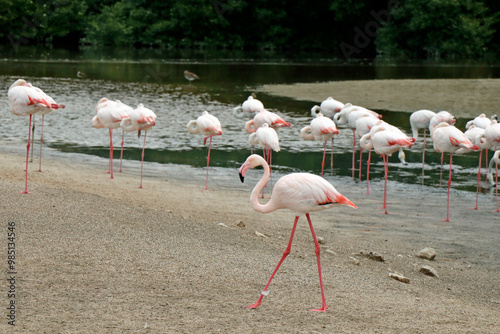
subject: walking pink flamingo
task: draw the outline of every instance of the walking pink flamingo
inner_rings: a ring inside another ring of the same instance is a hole
[[[357,208],[353,203],[341,194],[327,181],[319,176],[307,173],[294,173],[286,175],[279,179],[275,186],[270,199],[264,206],[258,202],[258,194],[266,183],[270,175],[269,167],[265,160],[260,156],[255,154],[248,157],[243,165],[239,169],[240,178],[242,183],[248,170],[262,165],[264,169],[264,175],[256,185],[252,191],[250,197],[250,202],[253,209],[258,212],[263,213],[268,213],[280,209],[289,209],[295,213],[295,219],[288,245],[259,298],[256,303],[245,307],[248,308],[257,308],[261,303],[264,296],[268,294],[268,288],[272,280],[282,263],[290,252],[293,238],[300,215],[305,214],[311,231],[315,246],[322,299],[322,308],[310,310],[313,311],[325,312],[327,308],[322,279],[320,257],[320,247],[317,240],[309,214],[311,212],[328,209],[340,204],[352,207]]]
[[[485,130],[483,128],[477,127],[471,124],[468,129],[464,134],[470,140],[472,144],[478,146],[479,150],[479,165],[477,175],[476,205],[473,209],[478,211],[478,196],[481,189],[480,181],[481,177],[481,168],[482,156],[483,150],[488,150],[492,148],[492,144],[487,140],[485,134],[484,135]],[[467,153],[473,149],[461,148],[454,153],[458,153],[456,154]]]
[[[192,120],[188,122],[187,127],[189,133],[194,134],[198,134],[200,133],[205,136],[204,140],[203,145],[205,145],[208,138],[210,138],[209,148],[208,153],[207,160],[206,183],[205,190],[208,190],[208,173],[210,157],[211,147],[212,141],[212,137],[222,135],[222,130],[220,121],[214,116],[208,113],[208,111],[204,111],[201,116],[198,117],[197,120]]]
[[[254,114],[263,109],[264,109],[264,105],[263,104],[260,100],[256,99],[256,96],[253,92],[252,95],[248,97],[249,98],[245,101],[244,101],[242,105],[234,108],[233,111],[233,115],[238,118],[252,117]]]
[[[28,188],[28,170],[29,150],[31,143],[31,125],[34,114],[50,109],[50,110],[54,109],[63,108],[64,106],[58,104],[51,98],[38,88],[35,87],[28,83],[23,79],[17,79],[10,87],[8,91],[8,96],[12,113],[18,116],[29,116],[29,129],[26,160],[25,183],[25,189],[22,193],[29,193]]]
[[[113,148],[112,137],[113,129],[120,127],[121,121],[130,116],[124,110],[122,106],[115,102],[108,100],[104,102],[102,98],[96,107],[97,113],[92,120],[92,124],[94,128],[108,128],[110,137],[110,151],[109,166],[110,178],[113,179]]]
[[[311,109],[311,116],[316,117],[318,113],[321,113],[326,117],[333,119],[334,115],[338,112],[343,108],[344,108],[344,104],[341,102],[336,100],[331,97],[328,97],[327,99],[321,102],[320,106],[315,105]]]
[[[145,146],[147,131],[151,129],[156,123],[156,115],[151,109],[145,108],[143,104],[139,104],[137,108],[128,113],[130,117],[122,120],[120,125],[124,131],[130,132],[134,131],[138,131],[138,137],[140,137],[142,131],[144,131],[144,139],[141,157],[141,179],[139,188],[143,188],[142,182],[143,176],[143,166]]]
[[[283,127],[289,127],[292,125],[285,121],[278,115],[265,109],[262,109],[256,113],[252,120],[247,121],[245,124],[245,129],[248,134],[255,132],[259,128],[266,122],[271,128],[277,129]]]
[[[425,169],[425,157],[426,141],[426,137],[427,129],[429,128],[431,119],[437,114],[429,110],[423,109],[413,112],[410,116],[410,124],[413,138],[418,139],[418,133],[419,129],[423,129],[423,133],[422,166],[422,185],[424,185]]]
[[[487,176],[491,184],[495,186],[496,198],[496,210],[492,212],[500,212],[498,196],[498,164],[500,164],[500,150],[496,150],[489,164],[489,167],[490,171]],[[493,168],[493,163],[495,163],[496,176],[496,180],[494,182],[493,179],[492,173],[491,171]]]
[[[306,140],[313,140],[320,141],[324,142],[324,150],[322,164],[322,170],[321,175],[323,178],[326,152],[326,147],[328,140],[332,139],[332,157],[333,155],[333,137],[339,133],[334,122],[329,118],[325,117],[322,113],[318,113],[315,118],[311,121],[310,125],[306,126],[301,129],[300,133],[302,138]]]
[[[449,204],[452,169],[452,159],[453,153],[462,148],[477,150],[478,146],[472,144],[462,131],[446,122],[442,122],[433,129],[431,133],[431,138],[432,138],[435,151],[439,153],[450,152],[450,161],[448,185],[447,214],[445,221],[449,222]]]
[[[388,214],[387,207],[387,189],[388,167],[388,160],[391,155],[397,151],[399,151],[403,148],[411,148],[414,142],[414,138],[409,137],[400,131],[396,131],[392,126],[386,123],[384,123],[375,127],[367,134],[363,136],[360,140],[361,145],[364,145],[367,150],[373,148],[376,153],[382,155],[384,163],[385,176],[384,179],[384,203],[382,209],[385,209],[384,214]]]

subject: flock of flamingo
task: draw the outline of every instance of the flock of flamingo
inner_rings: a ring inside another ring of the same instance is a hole
[[[500,124],[495,116],[488,118],[483,114],[467,123],[465,133],[454,126],[455,119],[449,112],[443,111],[418,110],[411,114],[410,121],[413,137],[408,136],[398,128],[382,120],[382,116],[371,110],[348,103],[344,104],[330,97],[311,109],[311,124],[301,129],[300,133],[303,139],[324,142],[321,176],[308,173],[292,173],[280,178],[273,188],[271,179],[271,198],[265,205],[259,203],[258,197],[271,177],[272,151],[278,152],[280,148],[277,130],[291,125],[278,115],[265,109],[263,103],[252,95],[240,106],[233,109],[234,117],[249,119],[245,124],[245,129],[249,135],[249,142],[252,147],[252,153],[238,170],[242,183],[248,170],[261,165],[264,169],[263,176],[251,191],[250,202],[253,209],[262,213],[267,213],[280,209],[288,209],[295,213],[295,219],[288,245],[258,300],[246,308],[257,308],[268,293],[268,286],[284,260],[289,253],[299,217],[305,214],[314,240],[322,299],[322,307],[311,311],[327,311],[321,272],[320,248],[308,213],[328,209],[340,204],[357,208],[354,204],[335,189],[332,184],[323,178],[327,145],[330,140],[333,148],[334,137],[340,133],[336,126],[349,127],[353,132],[353,146],[352,177],[355,177],[356,140],[358,139],[360,150],[368,150],[367,176],[367,194],[369,194],[369,168],[372,150],[383,157],[385,174],[384,181],[384,200],[382,208],[387,215],[387,182],[389,157],[397,151],[400,161],[405,164],[404,148],[411,148],[418,137],[419,130],[423,129],[422,177],[424,173],[426,138],[428,129],[436,152],[441,153],[441,174],[444,152],[450,153],[450,164],[448,182],[447,215],[445,221],[449,221],[449,205],[453,154],[480,150],[479,161],[477,194],[480,188],[482,152],[496,149],[490,164],[496,163],[496,181],[492,181],[492,172],[487,175],[492,184],[498,184],[498,166],[500,156]],[[103,97],[96,105],[96,114],[90,123],[96,128],[108,128],[110,137],[109,173],[113,179],[113,153],[112,130],[122,128],[120,171],[123,154],[124,133],[137,131],[139,137],[144,131],[144,141],[141,159],[141,189],[146,134],[156,123],[156,116],[154,112],[140,104],[134,109],[118,100],[113,101]],[[28,159],[31,136],[31,121],[34,114],[42,114],[42,130],[41,147],[43,135],[43,117],[55,109],[65,108],[41,90],[20,78],[9,89],[8,96],[14,115],[30,117],[26,162],[25,190],[21,193],[28,193]],[[208,170],[213,136],[222,136],[222,125],[216,117],[205,111],[197,119],[187,122],[188,133],[204,135],[204,144],[209,140],[205,189],[208,189]],[[254,144],[263,148],[263,157],[253,153]],[[199,77],[189,72],[184,74],[190,82]],[[478,195],[476,195],[476,211],[478,208]],[[497,212],[499,212],[497,188]],[[361,178],[361,157],[359,168]]]

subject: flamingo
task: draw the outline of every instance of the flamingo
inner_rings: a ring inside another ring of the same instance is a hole
[[[234,108],[233,111],[233,115],[238,118],[243,118],[247,117],[252,116],[259,111],[265,108],[263,104],[260,100],[256,99],[256,96],[253,92],[242,105]]]
[[[384,163],[385,176],[384,189],[384,203],[382,208],[385,209],[384,214],[388,214],[387,207],[387,189],[388,167],[388,160],[391,155],[397,151],[399,151],[403,148],[411,148],[415,140],[412,138],[407,136],[396,128],[384,122],[384,123],[375,127],[367,134],[360,139],[360,145],[364,145],[366,149],[371,149],[373,148],[376,153],[382,155]]]
[[[442,122],[433,129],[431,133],[431,138],[432,138],[435,151],[439,153],[450,152],[450,163],[448,185],[447,214],[445,221],[449,222],[449,203],[451,182],[452,166],[452,157],[454,152],[461,148],[477,150],[479,146],[473,145],[463,132],[446,122]]]
[[[141,179],[139,188],[143,188],[142,182],[143,174],[143,165],[145,146],[147,131],[151,129],[156,123],[156,115],[151,109],[145,108],[143,104],[139,104],[136,109],[131,111],[129,114],[130,117],[126,118],[121,121],[120,125],[124,131],[130,132],[134,131],[138,131],[138,137],[140,137],[142,131],[144,131],[144,139],[142,152],[141,157]]]
[[[212,137],[222,135],[222,130],[220,121],[214,116],[208,113],[208,111],[204,111],[196,120],[192,120],[188,122],[187,127],[189,133],[194,134],[198,134],[200,133],[205,136],[204,140],[203,145],[205,145],[208,138],[210,138],[209,148],[208,153],[207,160],[206,183],[205,190],[208,190],[208,173],[210,157],[211,147],[212,141]]]
[[[498,122],[498,118],[497,115],[494,115],[489,118],[483,113],[471,120],[466,123],[466,129],[469,129],[472,125],[476,127],[485,129],[490,125],[492,124],[493,120],[497,120]]]
[[[279,138],[277,132],[266,123],[257,129],[255,133],[250,134],[249,139],[252,146],[257,144],[261,146],[267,161],[270,167],[272,164],[272,151],[278,152],[280,151]],[[272,187],[272,175],[271,177],[271,189]],[[262,192],[262,199],[264,196],[264,192]]]
[[[339,133],[334,122],[330,118],[326,117],[321,113],[318,113],[308,126],[301,129],[300,133],[302,138],[306,140],[324,141],[324,150],[322,164],[322,171],[321,175],[323,178],[327,141],[331,139],[333,144],[333,137]],[[333,155],[333,146],[332,148],[332,157]]]
[[[356,122],[358,118],[366,115],[381,119],[383,116],[371,110],[370,110],[363,107],[352,105],[348,102],[343,109],[334,116],[334,120],[337,125],[346,125],[350,127],[353,132],[353,142],[352,165],[352,177],[354,181],[355,175],[356,134]]]
[[[344,104],[343,103],[332,98],[333,97],[328,97],[326,100],[322,101],[320,106],[316,105],[311,108],[311,116],[316,117],[318,113],[321,113],[326,117],[333,119],[334,115],[338,112],[343,108],[344,108]]]
[[[184,74],[185,79],[189,81],[190,85],[191,83],[191,82],[195,80],[199,80],[201,78],[196,74],[187,70],[185,70],[183,74]]]
[[[496,190],[496,202],[497,206],[495,211],[492,212],[500,212],[498,196],[498,164],[500,164],[500,150],[496,150],[491,160],[489,165],[489,169],[492,170],[493,164],[494,162],[496,167],[495,169],[496,171],[496,179],[494,182],[493,180],[492,172],[488,173],[488,180],[489,178],[491,184],[493,185],[494,183]]]
[[[248,170],[262,165],[264,169],[264,175],[256,185],[252,191],[250,197],[250,202],[253,209],[258,212],[263,213],[268,213],[280,209],[289,209],[295,213],[295,219],[288,245],[259,298],[256,303],[245,307],[253,309],[258,307],[261,303],[264,296],[268,294],[268,288],[274,276],[283,262],[290,252],[293,238],[297,224],[300,215],[305,214],[311,231],[315,246],[322,299],[322,308],[310,310],[312,311],[325,312],[327,308],[322,279],[320,257],[320,247],[309,216],[309,212],[319,211],[331,208],[339,204],[342,204],[356,209],[358,207],[341,194],[327,181],[319,176],[308,173],[294,173],[284,176],[278,180],[272,193],[271,198],[264,206],[258,202],[258,194],[266,183],[270,175],[270,170],[268,164],[261,156],[255,154],[248,157],[239,170],[240,179],[244,183],[244,178]]]
[[[424,185],[424,181],[425,171],[424,167],[425,165],[425,158],[426,138],[427,128],[429,128],[431,119],[437,114],[431,110],[421,109],[423,110],[418,110],[414,112],[410,115],[410,124],[413,138],[418,139],[418,133],[419,129],[423,129],[423,141],[422,164],[422,185]]]
[[[41,90],[22,79],[17,79],[10,87],[8,91],[8,96],[12,113],[18,116],[29,116],[29,130],[27,147],[25,179],[25,189],[22,193],[28,194],[28,170],[29,150],[31,143],[31,126],[33,115],[39,112],[46,112],[46,110],[51,110],[60,108],[64,108],[64,106],[58,104],[51,98]],[[43,130],[42,132],[42,139],[43,137]]]
[[[451,125],[454,125],[456,121],[455,117],[450,113],[446,111],[441,111],[435,114],[431,119],[429,125],[429,132],[431,133],[434,128],[438,125],[443,122],[445,122]],[[441,156],[440,178],[440,186],[441,188],[442,180],[442,171],[443,167],[444,153],[442,153]]]
[[[363,115],[356,120],[356,135],[360,138],[364,136],[365,134],[369,133],[374,126],[379,123],[379,119],[368,115]],[[369,194],[369,165],[371,161],[371,149],[368,149],[367,175],[367,190],[366,194]],[[360,163],[359,167],[360,179],[361,181],[361,175],[362,153],[363,147],[360,141]]]
[[[481,163],[483,150],[488,150],[492,148],[492,144],[487,140],[485,134],[484,135],[485,130],[483,128],[477,127],[473,125],[469,125],[468,130],[463,134],[470,140],[472,144],[478,146],[479,150],[479,163],[477,179],[476,204],[476,206],[471,209],[478,210],[478,196],[481,189],[480,181],[481,177]],[[471,151],[471,149],[461,148],[454,153],[467,153]]]
[[[262,109],[256,113],[253,119],[246,122],[245,125],[245,129],[248,134],[255,132],[259,128],[266,122],[271,128],[277,129],[283,127],[289,127],[292,125],[285,121],[278,115],[265,109]]]
[[[97,113],[92,120],[92,124],[94,128],[108,128],[110,137],[110,152],[109,165],[110,179],[114,179],[113,172],[113,154],[112,133],[113,129],[120,127],[121,121],[126,118],[130,117],[127,112],[124,111],[122,106],[115,101],[105,100],[101,99],[96,107]]]

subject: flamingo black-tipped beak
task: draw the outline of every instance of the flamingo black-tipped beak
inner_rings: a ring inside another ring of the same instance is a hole
[[[244,182],[244,177],[242,173],[239,173],[240,180],[243,184]]]

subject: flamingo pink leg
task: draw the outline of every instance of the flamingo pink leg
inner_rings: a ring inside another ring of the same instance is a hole
[[[31,193],[28,190],[28,171],[29,155],[29,151],[31,144],[31,124],[33,115],[31,114],[28,116],[30,117],[29,124],[29,131],[27,147],[26,165],[25,180],[25,189],[23,192],[19,192],[25,194]]]
[[[32,164],[33,160],[34,140],[35,122],[35,117],[33,117],[31,131],[32,131],[31,146],[31,156],[30,161]]]
[[[122,131],[122,137],[121,146],[120,163],[120,168],[118,172],[122,172],[122,164],[123,156],[124,140],[124,132],[125,132],[123,128]]]
[[[442,175],[443,167],[444,153],[442,153],[441,156],[441,162],[440,177],[440,188],[442,184]]]
[[[207,163],[206,180],[206,185],[205,190],[208,190],[208,174],[209,166],[210,156],[212,140],[212,136],[209,136],[204,138],[204,144],[206,143],[206,139],[209,138],[210,138],[208,154],[207,159]]]
[[[489,170],[488,155],[489,151],[488,149],[484,150],[487,152],[485,152],[486,154],[485,159],[486,175],[485,173],[486,177],[486,181],[488,181],[487,177],[488,177]],[[485,188],[485,195],[487,191],[487,188]]]
[[[268,149],[268,158],[269,162],[270,178],[270,188],[272,193],[272,183],[273,185],[272,178],[272,169],[271,171],[272,165],[272,149]]]
[[[268,294],[268,290],[267,290],[273,278],[281,265],[290,252],[293,239],[297,224],[299,217],[300,216],[296,216],[295,219],[291,234],[288,245],[283,254],[278,264],[272,274],[263,291],[257,301],[257,302],[251,305],[247,306],[244,307],[247,308],[252,308],[250,309],[256,308],[261,305],[261,302],[264,296]]]
[[[441,220],[443,221],[450,222],[449,217],[449,208],[450,190],[451,184],[452,166],[452,153],[450,153],[450,166],[448,184],[448,190],[447,207],[447,217],[445,220]]]
[[[353,146],[352,163],[352,178],[354,181],[355,175],[355,158],[356,142],[355,131],[353,128]]]
[[[359,168],[359,181],[363,180],[362,179],[362,171],[361,166],[362,168],[362,149],[360,146],[360,153]]]
[[[326,149],[327,141],[325,141],[324,148],[323,158],[322,163],[322,171],[321,175],[323,178],[324,172],[324,167],[325,161]]]
[[[113,131],[110,127],[109,131],[110,137],[110,154],[109,169],[111,176],[110,174],[110,179],[113,179],[113,152],[112,135],[112,131]]]
[[[320,256],[320,248],[310,217],[308,212],[306,215],[310,228],[313,238],[315,245],[315,251],[317,259],[318,271],[320,283],[320,287],[322,296],[322,307],[319,309],[312,309],[309,311],[325,312],[327,309],[326,301],[324,293],[324,289],[323,285],[321,269]]]
[[[147,132],[144,132],[144,137],[143,148],[141,156],[141,179],[139,188],[143,188],[142,182],[143,176],[143,167],[144,155],[146,139]]]
[[[473,208],[470,209],[477,210],[478,210],[478,195],[481,190],[480,180],[481,178],[481,168],[482,152],[483,152],[481,149],[479,156],[479,165],[477,178],[477,182],[476,199],[476,206]]]
[[[369,174],[371,159],[371,151],[370,149],[368,154],[367,169],[367,191],[366,193],[368,196],[369,192]]]
[[[500,212],[498,196],[498,164],[496,164],[496,182],[495,180],[496,184],[496,201],[497,207],[495,211],[492,212]]]
[[[384,161],[385,176],[384,187],[384,204],[382,208],[386,210],[385,211],[384,214],[388,214],[387,207],[387,187],[388,169],[388,157],[387,155],[383,155]]]
[[[426,129],[424,128],[423,146],[422,161],[422,185],[424,185],[424,180],[425,172],[424,168],[425,164],[425,157],[426,139]]]
[[[333,150],[334,140],[332,137],[331,142],[331,172],[330,170],[331,174],[329,175],[333,175]]]
[[[44,120],[44,115],[42,115],[42,127],[40,141],[40,147],[39,168],[38,172],[42,172],[41,166],[42,158],[42,152],[43,138]]]

